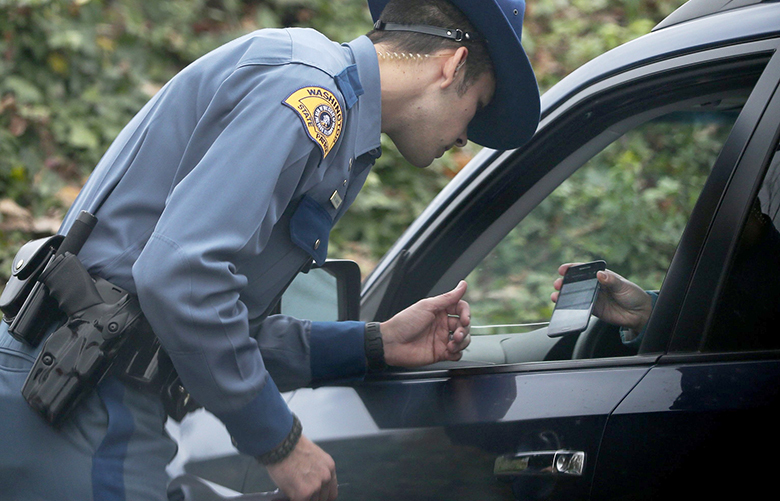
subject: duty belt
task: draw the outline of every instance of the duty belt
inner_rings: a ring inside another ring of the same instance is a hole
[[[14,272],[0,298],[0,305],[12,336],[32,346],[37,346],[52,327],[57,327],[46,339],[21,391],[28,403],[54,426],[58,426],[80,402],[106,375],[111,375],[134,387],[160,395],[167,414],[178,421],[197,406],[181,384],[171,362],[142,313],[137,297],[101,278],[91,276],[76,256],[97,220],[90,214],[83,212],[66,237],[57,236],[28,243],[20,250],[14,261]]]

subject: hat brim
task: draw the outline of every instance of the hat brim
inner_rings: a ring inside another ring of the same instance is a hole
[[[469,124],[468,133],[469,140],[493,149],[514,149],[524,144],[533,136],[539,123],[540,111],[540,101],[537,81],[529,60],[522,46],[521,41],[505,14],[495,2],[459,0],[449,0],[452,4],[459,8],[468,18],[476,29],[487,41],[487,45],[493,66],[496,86],[493,98],[487,106],[478,112]],[[389,0],[367,0],[374,22],[378,19]]]

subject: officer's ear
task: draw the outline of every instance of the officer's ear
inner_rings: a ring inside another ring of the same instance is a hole
[[[454,83],[458,82],[459,78],[463,78],[461,70],[466,62],[468,55],[468,48],[461,46],[453,53],[450,56],[442,58],[444,60],[441,66],[441,80],[440,87],[444,90]]]

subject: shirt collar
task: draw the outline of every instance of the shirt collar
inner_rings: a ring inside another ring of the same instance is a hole
[[[381,86],[378,60],[373,42],[366,36],[362,36],[343,45],[351,55],[357,67],[359,77],[364,93],[358,98],[357,107],[357,130],[360,131],[355,143],[355,158],[370,152],[376,159],[381,153]]]

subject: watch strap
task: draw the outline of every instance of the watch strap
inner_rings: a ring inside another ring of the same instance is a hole
[[[376,322],[367,322],[365,329],[365,348],[368,370],[370,373],[383,371],[387,367],[384,356],[384,351],[382,337],[380,329],[380,323]]]

